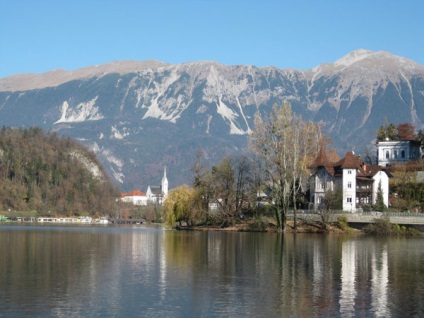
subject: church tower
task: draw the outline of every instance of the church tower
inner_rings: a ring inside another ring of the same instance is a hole
[[[161,186],[163,197],[164,198],[166,198],[168,193],[168,180],[166,176],[166,165],[164,168],[164,175],[162,179]]]

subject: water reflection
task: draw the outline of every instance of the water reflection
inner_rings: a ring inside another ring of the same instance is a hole
[[[424,277],[422,239],[389,239],[312,235],[282,236],[275,234],[167,231],[157,227],[108,227],[0,226],[0,308],[0,316],[78,317],[83,316],[204,317],[271,317],[280,316],[319,317],[326,316],[339,317],[360,316],[383,317],[407,315],[419,316],[423,314]]]
[[[357,292],[355,284],[356,282],[356,259],[357,255],[356,248],[357,241],[342,242],[341,275],[341,293],[339,302],[340,304],[340,310],[344,317],[352,317],[354,314],[354,309],[356,294]]]

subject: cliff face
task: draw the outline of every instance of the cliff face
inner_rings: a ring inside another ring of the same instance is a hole
[[[280,104],[285,100],[290,102],[294,111],[307,119],[322,122],[326,133],[333,139],[334,145],[341,153],[353,149],[359,152],[375,137],[374,132],[383,122],[385,117],[392,123],[410,122],[420,129],[424,122],[424,67],[406,59],[388,53],[357,50],[330,64],[324,64],[305,71],[270,67],[260,68],[249,66],[227,66],[212,62],[196,62],[177,65],[171,65],[155,61],[138,62],[122,61],[74,71],[53,71],[48,73],[16,75],[0,79],[0,125],[22,127],[38,126],[67,135],[87,145],[97,153],[108,172],[123,190],[138,188],[144,191],[148,184],[159,184],[164,164],[168,167],[170,186],[191,182],[191,170],[197,149],[202,149],[207,161],[214,164],[225,155],[241,151],[246,147],[247,134],[254,128],[253,117],[257,111],[267,115],[274,103]]]

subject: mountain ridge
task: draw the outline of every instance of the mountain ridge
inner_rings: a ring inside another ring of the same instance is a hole
[[[158,61],[133,62],[129,61],[108,63],[103,66],[90,67],[74,71],[58,71],[47,76],[48,73],[18,81],[19,76],[0,79],[0,125],[21,127],[39,126],[46,130],[69,136],[87,145],[97,153],[108,172],[124,190],[139,188],[144,191],[148,184],[158,183],[164,166],[169,167],[170,186],[190,182],[191,169],[197,149],[203,149],[205,159],[210,165],[218,162],[223,156],[239,152],[247,146],[247,137],[254,127],[253,119],[256,112],[268,115],[273,104],[280,104],[284,101],[290,102],[294,111],[306,119],[322,123],[324,130],[334,141],[334,147],[342,154],[347,150],[362,150],[374,137],[373,132],[387,119],[392,123],[410,122],[420,129],[424,128],[424,67],[414,62],[384,51],[355,50],[332,63],[321,64],[309,70],[281,69],[272,66],[260,67],[249,65],[226,65],[211,61],[201,61],[178,64],[169,64]],[[56,86],[40,87],[44,75],[45,83],[60,83]],[[6,87],[20,84],[20,90],[4,91]],[[26,90],[30,86],[37,84],[39,88]]]
[[[345,69],[350,67],[358,62],[366,60],[372,60],[372,66],[378,65],[375,62],[384,58],[406,65],[413,69],[420,69],[424,73],[424,67],[412,60],[401,57],[385,51],[374,51],[362,49],[358,49],[349,53],[332,63],[328,63],[320,64],[310,69],[304,70],[299,70],[292,68],[280,68],[273,66],[258,67],[251,65],[227,65],[214,61],[204,60],[189,62],[178,64],[171,64],[156,60],[118,60],[98,65],[85,67],[71,70],[56,69],[41,73],[28,73],[16,74],[0,78],[0,91],[21,91],[45,88],[58,86],[68,81],[79,79],[102,76],[115,73],[120,74],[136,73],[141,71],[150,70],[154,71],[160,68],[173,67],[187,67],[202,65],[206,65],[210,66],[215,65],[221,68],[251,68],[263,70],[271,69],[278,70],[283,73],[299,72],[304,73],[306,78],[312,80],[315,73],[328,67]],[[387,62],[382,64],[387,67]]]

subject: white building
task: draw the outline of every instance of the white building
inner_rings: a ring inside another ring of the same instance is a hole
[[[412,160],[418,160],[422,157],[421,150],[421,144],[419,141],[411,140],[406,140],[392,141],[386,140],[388,141],[380,141],[377,143],[378,153],[378,165],[383,166],[389,166],[395,163],[405,163]]]
[[[147,205],[148,201],[148,199],[147,195],[142,192],[138,190],[133,190],[133,191],[126,193],[121,194],[121,200],[122,202],[131,203],[134,205]]]
[[[147,189],[146,194],[147,197],[149,202],[162,204],[163,202],[166,198],[168,194],[168,180],[166,174],[166,166],[164,169],[164,174],[160,186],[151,186],[149,185]]]
[[[388,206],[389,202],[389,174],[380,166],[365,164],[361,158],[357,156],[352,152],[347,152],[345,157],[336,162],[330,162],[322,149],[321,149],[311,168],[311,180],[310,202],[313,203],[315,209],[319,208],[324,202],[325,196],[327,191],[333,191],[338,187],[342,187],[343,199],[343,211],[355,212],[364,205],[372,205],[376,203],[379,184],[381,188],[385,205]]]

